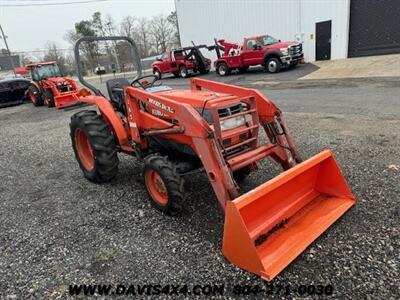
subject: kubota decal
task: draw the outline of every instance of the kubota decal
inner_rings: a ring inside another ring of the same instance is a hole
[[[170,113],[175,113],[174,109],[172,107],[165,105],[165,104],[153,99],[149,98],[148,101],[149,103],[154,105],[160,108],[161,109],[166,111]]]

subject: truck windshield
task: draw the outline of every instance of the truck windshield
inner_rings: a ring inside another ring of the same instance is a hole
[[[52,77],[61,77],[61,72],[58,65],[44,65],[36,67],[36,72],[34,72],[33,77],[34,80],[39,80],[46,79]]]
[[[265,46],[270,45],[276,43],[278,43],[278,40],[271,36],[267,35],[262,37],[261,36],[260,40],[262,44],[263,45]]]

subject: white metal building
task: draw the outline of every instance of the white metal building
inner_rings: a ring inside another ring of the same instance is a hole
[[[241,43],[244,37],[259,35],[267,33],[281,40],[296,40],[302,42],[306,61],[312,61],[322,59],[339,59],[351,56],[357,56],[392,53],[400,53],[400,30],[398,20],[400,13],[400,1],[396,0],[373,1],[357,0],[175,0],[182,46],[190,45],[192,40],[198,44],[212,44],[214,38],[223,38],[229,41]]]

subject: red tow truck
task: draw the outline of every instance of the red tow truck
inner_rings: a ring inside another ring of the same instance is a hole
[[[163,54],[152,63],[153,74],[157,76],[160,80],[162,74],[171,73],[176,77],[180,77],[185,78],[190,74],[199,73],[204,74],[208,73],[211,67],[211,61],[203,56],[199,48],[206,48],[206,45],[194,46],[192,47],[186,47],[172,50],[168,51]]]
[[[271,73],[278,73],[282,67],[294,67],[299,63],[303,63],[304,59],[302,48],[302,44],[294,41],[285,41],[283,42],[269,35],[262,35],[259,36],[244,38],[243,45],[229,42],[222,39],[218,40],[215,39],[215,46],[212,48],[216,50],[218,59],[214,63],[217,73],[221,76],[229,75],[233,70],[237,70],[240,72],[244,72],[251,66],[261,65],[265,67],[265,70]],[[221,54],[221,49],[224,52]]]

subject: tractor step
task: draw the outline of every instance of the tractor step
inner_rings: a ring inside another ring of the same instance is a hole
[[[331,225],[351,207],[355,204],[355,200],[332,154],[328,149],[286,171],[262,185],[232,201],[227,203],[223,244],[223,253],[231,262],[242,268],[259,275],[266,280],[271,280],[288,265]]]

